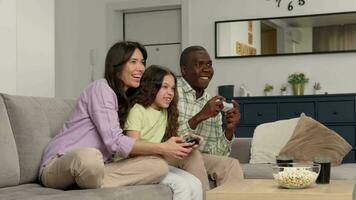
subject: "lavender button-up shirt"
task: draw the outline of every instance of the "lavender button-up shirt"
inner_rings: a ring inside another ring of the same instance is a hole
[[[118,154],[123,157],[127,157],[131,151],[136,140],[123,134],[123,131],[119,123],[117,96],[108,84],[105,79],[100,79],[89,85],[83,92],[79,98],[75,109],[68,120],[65,123],[61,131],[50,141],[43,154],[40,174],[40,176],[43,168],[50,159],[57,154],[61,155],[73,150],[85,147],[90,147],[98,149],[102,154],[105,162],[110,162],[113,154]]]

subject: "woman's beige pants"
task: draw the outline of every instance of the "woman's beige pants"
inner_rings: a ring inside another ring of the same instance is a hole
[[[168,166],[165,160],[159,157],[153,156],[142,156],[126,159],[119,162],[104,164],[101,152],[94,148],[83,148],[69,152],[61,156],[57,156],[52,159],[43,170],[41,178],[42,183],[47,187],[59,189],[64,189],[75,183],[81,188],[88,189],[92,188],[121,186],[147,184],[158,183],[168,172]]]

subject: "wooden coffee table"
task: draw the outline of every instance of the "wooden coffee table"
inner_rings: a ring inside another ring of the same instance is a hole
[[[311,187],[303,189],[284,189],[277,186],[274,180],[258,179],[247,179],[247,180],[232,182],[208,191],[206,195],[207,200],[356,200],[355,193],[355,180],[331,180],[329,184],[316,184]]]

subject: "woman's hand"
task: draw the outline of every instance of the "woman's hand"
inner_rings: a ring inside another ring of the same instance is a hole
[[[182,159],[188,155],[193,149],[190,143],[185,143],[183,139],[180,137],[172,137],[165,142],[161,143],[162,147],[162,155],[165,157],[169,158]]]

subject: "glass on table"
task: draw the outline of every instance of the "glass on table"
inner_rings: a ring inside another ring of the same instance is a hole
[[[316,183],[321,184],[329,184],[330,180],[331,166],[331,159],[330,157],[321,155],[322,156],[316,156],[313,158],[313,162],[319,164],[320,164],[320,171],[318,177],[316,181]]]
[[[288,163],[293,163],[293,157],[288,155],[280,154],[281,155],[277,155],[276,158],[276,163],[281,166],[288,166]]]

